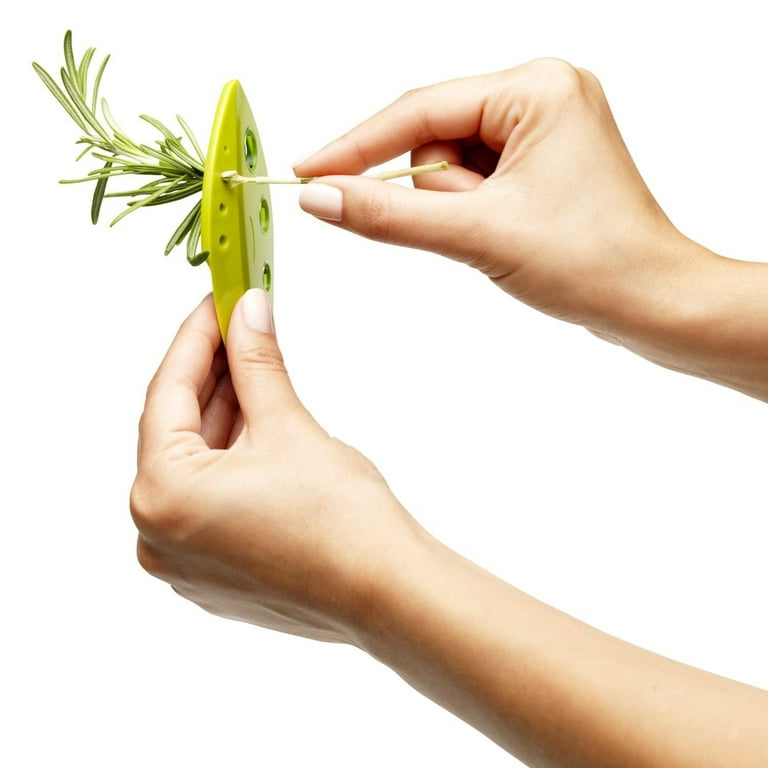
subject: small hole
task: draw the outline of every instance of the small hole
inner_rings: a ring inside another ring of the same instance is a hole
[[[225,235],[221,235],[219,239],[219,244],[224,248],[227,244],[227,236]]]
[[[261,229],[265,233],[269,230],[270,222],[270,213],[268,201],[262,197],[259,212],[259,218]]]
[[[263,289],[267,292],[269,292],[271,288],[271,269],[269,263],[265,263],[263,269],[262,281],[263,283]]]
[[[227,207],[226,203],[222,202],[221,202],[219,206],[219,211],[222,213],[226,213],[227,209]]]
[[[251,128],[246,129],[244,145],[246,163],[251,171],[255,170],[258,160],[258,148],[255,134]]]

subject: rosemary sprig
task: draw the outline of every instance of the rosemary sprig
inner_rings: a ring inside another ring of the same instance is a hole
[[[95,182],[91,206],[91,220],[96,225],[105,198],[130,198],[124,210],[111,220],[110,227],[139,208],[172,202],[202,193],[205,157],[191,129],[181,116],[176,117],[184,136],[178,136],[158,119],[145,115],[139,116],[160,134],[153,144],[138,143],[129,138],[116,121],[105,98],[98,99],[103,75],[110,56],[104,58],[98,69],[89,96],[89,72],[96,48],[88,48],[78,64],[73,51],[71,30],[64,35],[64,66],[60,69],[61,85],[36,61],[32,66],[48,89],[82,132],[81,138],[76,142],[84,147],[77,160],[88,155],[101,165],[80,178],[60,181],[65,184]],[[199,251],[202,201],[198,199],[172,234],[165,248],[166,255],[186,240],[187,261],[194,265],[202,264],[209,255],[207,251]],[[222,173],[222,181],[230,187],[243,183],[272,184],[305,184],[313,178],[244,177],[233,170]],[[377,178],[385,180],[448,169],[447,161],[418,167],[372,174]],[[106,191],[109,181],[131,176],[150,177],[143,185],[121,191]],[[185,136],[192,148],[189,152],[183,142]]]
[[[85,146],[77,160],[87,155],[101,164],[84,177],[61,181],[65,183],[95,182],[91,208],[91,221],[97,224],[104,198],[130,198],[125,209],[111,221],[110,227],[138,208],[171,202],[201,193],[205,162],[205,157],[189,126],[181,117],[176,116],[184,136],[179,137],[158,119],[145,115],[139,116],[160,134],[154,145],[134,142],[119,128],[105,99],[99,99],[99,91],[103,74],[110,57],[106,56],[100,64],[89,96],[89,72],[95,52],[94,48],[87,49],[78,64],[74,55],[71,31],[67,31],[64,38],[64,66],[60,69],[61,87],[39,63],[33,62],[33,67],[46,86],[84,135],[76,142]],[[187,239],[187,259],[192,263],[202,263],[206,254],[198,253],[201,203],[199,199],[173,233],[165,248],[166,255]],[[109,181],[129,176],[153,177],[140,186],[121,191],[106,191]],[[185,136],[192,147],[192,152],[188,151],[183,142]]]

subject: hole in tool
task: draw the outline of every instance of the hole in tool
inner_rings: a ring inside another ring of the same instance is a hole
[[[268,262],[264,263],[262,278],[263,288],[265,292],[269,292],[271,288],[271,268]]]
[[[245,157],[246,163],[250,171],[254,171],[258,161],[258,148],[255,134],[251,128],[247,128],[245,134],[244,145]]]
[[[270,217],[269,204],[266,198],[262,198],[261,200],[259,212],[259,219],[261,228],[264,233],[268,232],[270,224]]]
[[[224,247],[226,246],[228,241],[226,235],[221,235],[219,238],[219,242],[220,246]]]
[[[227,207],[226,203],[222,202],[219,205],[219,210],[222,214],[227,212]]]

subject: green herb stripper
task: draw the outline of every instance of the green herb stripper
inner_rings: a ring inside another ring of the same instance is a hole
[[[209,253],[206,261],[210,269],[215,303],[220,330],[225,340],[232,311],[239,298],[250,288],[258,287],[266,291],[272,302],[273,269],[273,241],[269,184],[247,184],[229,185],[221,174],[235,170],[242,176],[267,176],[265,159],[255,120],[243,89],[238,80],[233,80],[224,85],[215,115],[210,137],[202,188],[201,233],[202,248]]]

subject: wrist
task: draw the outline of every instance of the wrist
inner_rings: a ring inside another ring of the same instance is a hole
[[[371,656],[391,669],[416,690],[478,729],[507,749],[511,747],[506,719],[497,717],[499,712],[508,712],[509,694],[515,686],[498,685],[508,671],[513,677],[519,624],[525,624],[532,606],[541,604],[450,549],[420,529],[372,586],[364,628],[359,637],[359,646]]]
[[[395,590],[413,562],[424,557],[423,542],[431,539],[402,506],[376,472],[369,480],[350,485],[351,492],[342,499],[334,498],[334,528],[323,533],[333,545],[314,544],[304,557],[305,564],[303,601],[311,613],[319,617],[332,631],[335,641],[348,644],[370,652],[373,638],[385,621],[381,617],[388,593]],[[311,553],[324,551],[324,555],[314,558]]]
[[[585,327],[622,345],[638,345],[646,341],[654,348],[661,330],[676,326],[684,316],[692,312],[689,307],[696,298],[692,285],[704,249],[688,240],[666,220],[653,219],[642,231],[631,230],[616,238],[606,246],[607,252],[591,266],[592,271],[583,282],[584,290],[589,296],[583,300],[587,308]]]
[[[674,231],[661,234],[651,245],[646,244],[632,280],[625,280],[622,288],[614,293],[589,329],[597,335],[615,342],[659,365],[725,385],[761,399],[768,399],[768,283],[768,265],[731,259],[720,256]]]
[[[443,546],[425,531],[396,501],[398,508],[398,524],[378,526],[368,548],[359,549],[355,558],[346,563],[340,583],[339,593],[343,595],[342,602],[343,621],[347,630],[347,642],[390,666],[385,649],[402,647],[401,628],[408,626],[409,618],[405,616],[418,600],[417,593],[423,582],[423,574],[430,569],[436,552]]]

